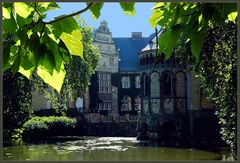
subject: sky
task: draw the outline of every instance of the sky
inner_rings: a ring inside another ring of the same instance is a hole
[[[102,20],[106,20],[108,22],[108,26],[110,30],[112,33],[113,37],[130,37],[132,32],[142,32],[143,37],[147,37],[148,36],[155,31],[154,30],[148,21],[152,13],[152,9],[151,9],[154,5],[154,3],[144,2],[139,2],[135,4],[135,9],[136,11],[134,16],[127,16],[121,8],[119,4],[120,3],[106,2],[105,1],[104,5],[101,10],[101,16],[96,20],[94,20],[89,10],[79,16],[83,18],[84,18],[86,22],[89,26],[94,27],[95,29],[99,27],[100,23]],[[52,20],[55,17],[65,14],[69,14],[78,11],[86,7],[85,3],[77,2],[62,2],[57,4],[61,7],[57,10],[48,11],[46,21]]]

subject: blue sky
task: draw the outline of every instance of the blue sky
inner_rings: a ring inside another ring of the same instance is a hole
[[[129,16],[125,15],[119,4],[120,3],[110,3],[105,2],[103,7],[101,11],[101,16],[96,20],[94,20],[89,10],[81,15],[80,16],[84,18],[87,24],[92,27],[96,28],[100,25],[100,21],[105,20],[108,22],[108,25],[112,33],[113,37],[129,37],[131,36],[131,32],[142,32],[143,37],[144,36],[149,36],[152,32],[153,34],[154,30],[151,26],[148,21],[152,13],[151,7],[152,8],[154,4],[155,3],[139,2],[135,4],[135,9],[136,11],[135,16]],[[85,3],[77,2],[60,2],[62,3],[58,3],[61,9],[57,10],[53,10],[49,12],[48,13],[46,21],[48,21],[54,19],[54,17],[75,12],[79,10],[84,8],[86,6]]]

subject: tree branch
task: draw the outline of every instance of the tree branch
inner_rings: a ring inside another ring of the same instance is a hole
[[[85,7],[85,8],[77,12],[64,16],[54,20],[47,22],[42,22],[45,24],[51,24],[64,19],[78,15],[88,10],[94,3],[93,2],[89,4]]]

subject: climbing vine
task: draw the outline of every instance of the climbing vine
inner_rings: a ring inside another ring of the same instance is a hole
[[[175,48],[175,53],[179,55],[184,59],[186,63],[192,63],[192,69],[195,70],[204,94],[207,98],[212,100],[215,102],[217,110],[216,113],[219,119],[219,123],[221,127],[220,131],[222,138],[231,148],[236,157],[237,145],[237,25],[233,23],[228,23],[225,27],[217,26],[212,26],[208,29],[206,38],[201,55],[201,56],[197,62],[191,53],[190,45],[185,43],[186,38],[182,37],[178,43]]]

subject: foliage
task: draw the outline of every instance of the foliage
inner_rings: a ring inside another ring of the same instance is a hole
[[[44,22],[47,11],[60,8],[59,7],[56,2],[13,2],[15,3],[4,2],[2,5],[3,16],[2,14],[3,28],[2,32],[3,34],[3,72],[11,67],[13,73],[19,72],[28,78],[31,78],[32,73],[36,71],[37,75],[46,83],[55,89],[60,92],[62,86],[66,75],[66,64],[72,59],[71,55],[83,57],[83,47],[81,30],[77,22],[73,17],[82,13],[90,9],[94,18],[98,18],[100,15],[100,11],[104,3],[87,3],[86,7],[78,12],[67,15],[62,15],[49,22]],[[120,4],[126,14],[133,14],[134,10],[134,3],[129,3],[121,2]]]
[[[14,76],[9,69],[4,72],[3,79],[3,122],[4,136],[4,140],[10,139],[14,137],[16,137],[16,129],[17,129],[21,128],[23,124],[31,115],[31,111],[32,95],[31,96],[32,85],[28,79],[19,73],[16,73]]]
[[[84,20],[79,18],[80,17],[76,17],[77,22],[81,29],[83,38],[82,41],[84,49],[83,54],[83,58],[81,58],[73,56],[72,61],[66,67],[67,73],[66,78],[68,81],[67,86],[68,84],[69,92],[69,98],[75,101],[77,97],[79,97],[80,90],[83,94],[87,89],[90,83],[90,79],[92,75],[93,74],[94,74],[97,67],[100,56],[100,53],[98,49],[93,43],[94,38],[93,37],[93,29],[86,24]]]
[[[237,146],[237,24],[230,23],[223,27],[217,26],[209,28],[207,32],[207,37],[203,47],[203,50],[198,62],[196,62],[191,54],[190,45],[188,44],[184,44],[184,41],[179,41],[175,49],[175,53],[185,58],[185,62],[189,63],[193,63],[196,72],[205,96],[214,101],[216,104],[217,109],[216,114],[219,119],[219,123],[221,126],[220,132],[224,141],[232,148],[233,152],[236,152]]]
[[[26,139],[32,139],[47,138],[45,137],[60,135],[69,134],[69,131],[70,133],[72,129],[74,129],[77,123],[77,120],[75,119],[62,116],[60,117],[50,116],[46,117],[34,117],[24,123],[23,128],[23,138]]]
[[[215,4],[207,3],[196,3],[182,2],[178,3],[162,2],[157,2],[153,8],[153,12],[149,21],[154,29],[158,24],[164,32],[159,39],[158,45],[159,47],[158,55],[162,54],[162,52],[166,52],[166,60],[170,58],[172,54],[174,47],[182,34],[184,33],[187,38],[186,42],[190,41],[192,54],[198,59],[202,50],[203,45],[207,34],[207,30],[210,25],[225,25],[225,21],[230,22],[230,21],[235,22],[237,15],[237,3],[218,3],[220,4],[214,3]]]
[[[63,58],[69,63],[65,65],[67,74],[66,74],[62,88],[60,93],[53,89],[49,86],[34,73],[31,79],[33,82],[36,90],[45,96],[45,98],[49,100],[53,105],[59,115],[65,115],[67,110],[67,100],[76,100],[77,97],[79,97],[80,93],[84,93],[88,87],[91,75],[94,73],[97,66],[100,54],[97,48],[93,44],[93,29],[86,25],[83,19],[76,18],[82,32],[83,37],[82,41],[84,49],[83,54],[83,58],[74,56]]]

